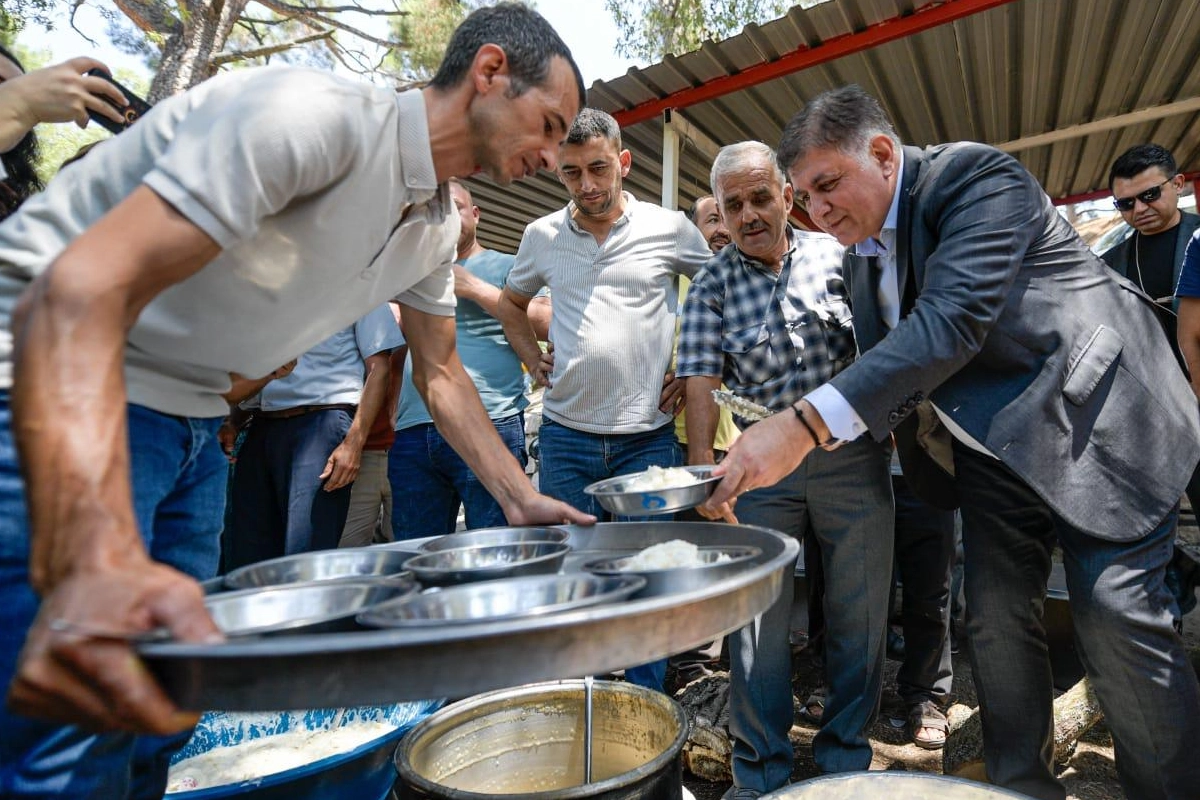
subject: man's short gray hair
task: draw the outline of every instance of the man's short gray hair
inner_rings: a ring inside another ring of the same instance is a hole
[[[710,185],[715,196],[723,194],[718,187],[722,179],[731,173],[743,171],[754,167],[765,166],[775,177],[778,187],[781,191],[787,185],[787,177],[777,164],[775,153],[768,145],[758,141],[744,141],[721,148],[713,162],[710,173]]]
[[[781,137],[777,158],[780,167],[787,171],[810,150],[831,148],[860,160],[868,158],[870,141],[880,135],[885,135],[899,147],[902,143],[882,106],[859,86],[851,85],[822,93],[805,105],[786,126]]]
[[[599,109],[587,107],[581,110],[570,126],[565,142],[566,144],[577,145],[583,144],[595,138],[604,138],[615,146],[618,152],[621,150],[621,138],[619,125],[611,115]]]

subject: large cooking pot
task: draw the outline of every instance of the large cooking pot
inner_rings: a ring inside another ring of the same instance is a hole
[[[248,713],[210,712],[203,715],[191,739],[172,759],[172,779],[179,777],[186,771],[177,769],[178,762],[222,748],[268,740],[276,735],[298,730],[321,731],[336,725],[349,725],[361,720],[387,723],[390,730],[346,752],[312,760],[302,765],[245,780],[235,780],[217,785],[168,793],[165,800],[215,800],[234,797],[244,800],[382,800],[391,789],[395,776],[391,761],[396,744],[405,732],[440,706],[442,700],[340,709],[318,709],[305,711]]]
[[[872,798],[884,798],[890,800],[1031,800],[1028,796],[1016,793],[990,785],[964,779],[925,773],[907,772],[877,771],[828,775],[798,783],[764,796],[763,800],[866,800]]]
[[[627,683],[595,681],[593,694],[592,783],[584,784],[584,682],[580,680],[537,684],[483,694],[448,706],[415,727],[397,748],[395,762],[401,780],[401,798],[434,798],[438,800],[479,800],[505,794],[507,799],[572,800],[579,798],[604,798],[608,800],[680,800],[682,793],[680,753],[687,736],[687,721],[681,707],[666,695]]]

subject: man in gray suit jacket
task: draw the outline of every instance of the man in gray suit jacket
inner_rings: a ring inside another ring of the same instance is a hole
[[[1061,800],[1065,793],[1051,771],[1052,683],[1041,616],[1054,545],[1061,545],[1080,652],[1113,734],[1119,775],[1129,798],[1193,798],[1200,783],[1200,763],[1190,751],[1200,736],[1200,687],[1172,624],[1171,598],[1163,582],[1184,487],[1200,456],[1200,413],[1144,295],[1088,251],[1019,162],[991,147],[966,142],[921,149],[903,147],[878,103],[854,86],[823,94],[808,104],[786,127],[778,154],[799,199],[817,225],[849,247],[845,267],[861,358],[792,408],[746,431],[718,470],[726,476],[708,503],[718,510],[729,498],[785,476],[815,448],[868,434],[880,441],[895,431],[907,476],[921,475],[928,499],[948,505],[946,493],[955,492],[963,513],[970,659],[981,699],[987,772],[993,782],[1034,797]]]

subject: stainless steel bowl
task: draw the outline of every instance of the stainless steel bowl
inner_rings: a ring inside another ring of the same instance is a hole
[[[446,624],[486,622],[520,616],[532,616],[571,610],[626,599],[645,585],[645,579],[635,575],[605,576],[576,573],[560,575],[538,575],[477,583],[432,590],[386,602],[361,613],[357,618],[361,625],[373,627],[441,626]]]
[[[229,588],[243,589],[339,579],[357,579],[366,577],[411,578],[404,570],[404,562],[416,553],[368,548],[347,548],[309,552],[267,560],[233,570],[225,576],[225,583]]]
[[[432,552],[465,547],[510,544],[518,544],[528,542],[565,542],[568,537],[567,531],[561,528],[547,527],[496,527],[462,531],[437,537],[422,544],[418,549],[422,552]]]
[[[212,595],[206,598],[205,603],[216,624],[226,636],[233,637],[275,634],[312,633],[358,629],[354,619],[356,614],[376,604],[415,592],[417,588],[413,581],[395,582],[338,580],[235,591]]]
[[[719,545],[698,547],[698,556],[702,563],[700,566],[649,570],[629,569],[629,563],[635,556],[592,560],[583,564],[582,569],[593,574],[610,576],[623,575],[636,575],[646,578],[646,586],[634,596],[647,597],[682,592],[688,592],[704,588],[710,584],[737,574],[752,565],[762,552],[760,548],[751,546],[729,546]],[[729,557],[721,561],[722,556]]]
[[[570,548],[568,544],[543,541],[458,548],[421,554],[407,560],[404,565],[420,583],[429,586],[443,586],[503,578],[558,572]]]
[[[602,507],[612,513],[624,516],[640,516],[670,513],[694,507],[704,502],[712,493],[721,477],[712,477],[712,464],[681,467],[698,478],[698,482],[687,486],[653,490],[629,491],[628,484],[643,473],[624,475],[596,482],[585,487],[585,492],[595,497]]]

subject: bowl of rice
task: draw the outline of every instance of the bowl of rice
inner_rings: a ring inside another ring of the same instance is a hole
[[[665,514],[694,507],[707,499],[721,478],[712,476],[713,464],[679,467],[662,467],[652,466],[642,472],[624,475],[596,482],[586,487],[584,491],[594,497],[604,510],[623,516],[639,516]]]
[[[758,547],[734,545],[699,546],[681,539],[673,539],[646,548],[638,553],[624,557],[599,559],[583,563],[582,570],[600,575],[638,575],[646,578],[647,584],[635,597],[644,597],[692,591],[731,576],[752,565],[762,552]]]

